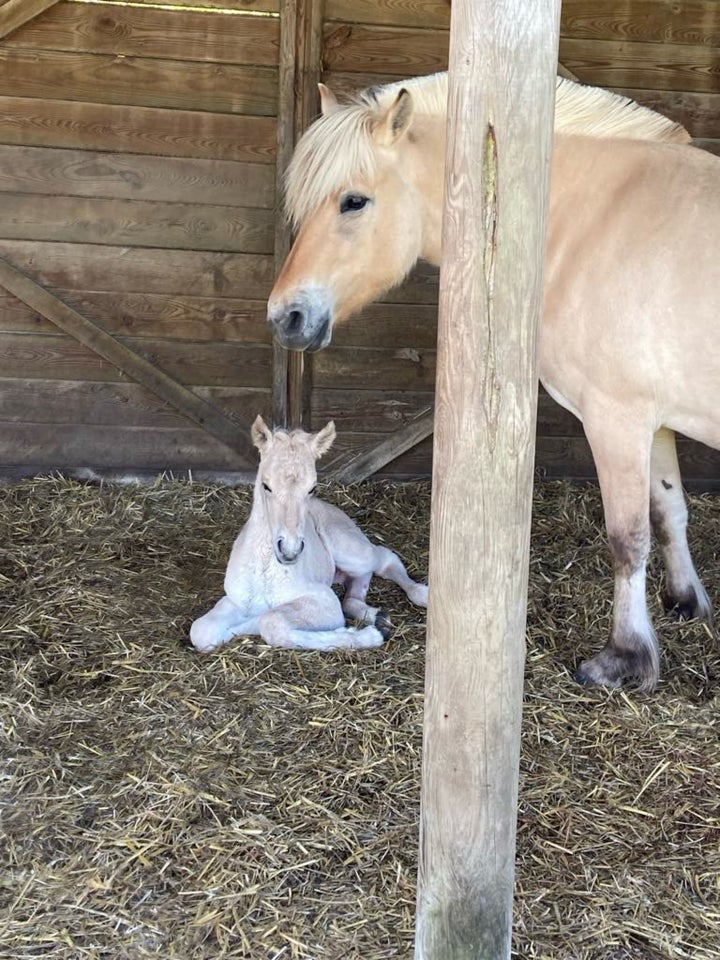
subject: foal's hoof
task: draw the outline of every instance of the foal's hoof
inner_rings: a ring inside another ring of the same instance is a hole
[[[374,625],[381,634],[386,641],[391,635],[393,631],[393,625],[387,613],[383,610],[379,610],[376,616]]]

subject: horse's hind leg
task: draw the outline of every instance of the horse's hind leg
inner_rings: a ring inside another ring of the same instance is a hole
[[[646,594],[646,566],[650,543],[649,504],[651,431],[629,420],[621,424],[613,423],[611,416],[601,416],[593,421],[585,421],[585,430],[592,449],[601,489],[608,537],[613,558],[615,575],[613,621],[610,640],[604,649],[593,658],[580,664],[577,676],[580,681],[618,687],[624,679],[636,679],[642,691],[650,691],[655,687],[659,673],[659,656],[656,638],[647,611]]]
[[[710,600],[694,568],[687,541],[687,525],[688,513],[678,464],[674,431],[663,428],[655,434],[652,448],[650,490],[650,520],[666,567],[666,591],[663,599],[666,609],[676,611],[680,619],[700,618],[712,624],[712,608]]]

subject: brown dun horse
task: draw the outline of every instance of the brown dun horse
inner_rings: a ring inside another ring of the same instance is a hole
[[[684,129],[653,112],[606,91],[558,81],[543,306],[539,346],[539,376],[548,392],[582,421],[597,467],[615,573],[614,613],[609,643],[578,669],[579,680],[613,686],[633,678],[644,691],[653,690],[659,675],[658,647],[646,604],[646,569],[652,524],[667,571],[666,604],[683,616],[712,620],[711,604],[692,563],[686,536],[687,514],[676,453],[675,430],[720,449],[720,362],[718,312],[720,287],[720,160],[688,145]],[[330,344],[333,328],[403,279],[419,258],[440,264],[447,83],[443,74],[367,90],[343,106],[322,87],[322,114],[301,139],[287,175],[287,203],[298,235],[269,299],[268,319],[279,342],[292,350],[318,350]]]

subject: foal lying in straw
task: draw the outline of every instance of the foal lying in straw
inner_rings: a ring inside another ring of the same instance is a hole
[[[189,638],[196,649],[207,653],[241,634],[260,635],[268,644],[279,647],[327,650],[338,648],[358,649],[380,646],[388,633],[389,622],[382,612],[364,601],[373,573],[397,583],[415,605],[427,606],[427,586],[412,580],[398,557],[386,547],[373,545],[343,511],[314,497],[317,479],[316,462],[332,445],[336,433],[333,421],[318,433],[271,431],[258,415],[252,427],[252,439],[260,453],[260,464],[255,484],[251,514],[233,546],[225,577],[225,594],[208,613],[193,622]],[[342,604],[331,588],[334,582],[346,587]],[[365,625],[347,628],[345,616]]]

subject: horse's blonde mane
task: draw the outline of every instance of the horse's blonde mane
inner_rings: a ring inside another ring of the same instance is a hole
[[[372,129],[403,88],[412,93],[414,112],[419,115],[444,117],[446,111],[447,93],[447,73],[439,73],[369,88],[357,94],[352,100],[314,122],[299,141],[286,175],[286,209],[296,228],[328,197],[356,178],[372,180],[375,173],[375,146],[372,139]],[[687,142],[691,137],[681,125],[625,97],[600,88],[588,87],[567,79],[557,77],[554,128],[556,132],[605,138],[616,137],[662,141]]]

